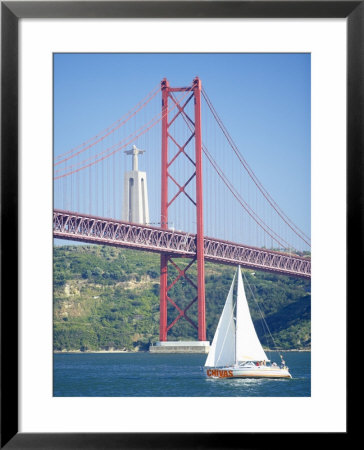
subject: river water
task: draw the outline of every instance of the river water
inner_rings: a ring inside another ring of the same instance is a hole
[[[202,368],[207,355],[179,354],[166,354],[162,355],[140,352],[138,353],[68,353],[54,354],[54,360],[53,395],[57,397],[204,397],[310,397],[311,385],[311,375],[310,352],[288,352],[284,354],[285,360],[293,379],[207,379],[204,374]]]

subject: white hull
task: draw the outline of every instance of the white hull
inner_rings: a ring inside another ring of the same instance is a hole
[[[291,374],[289,373],[288,369],[284,368],[274,367],[270,366],[240,367],[215,367],[205,368],[205,373],[208,378],[292,378]]]

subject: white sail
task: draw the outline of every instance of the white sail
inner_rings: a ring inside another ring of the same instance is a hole
[[[213,367],[219,367],[233,364],[235,361],[235,330],[233,300],[233,291],[235,280],[235,274],[225,303],[224,308],[217,327],[213,341],[211,345],[209,353],[204,366]]]
[[[245,293],[240,267],[239,265],[238,272],[237,305],[236,308],[236,361],[269,361],[264,351],[256,333],[251,317]]]

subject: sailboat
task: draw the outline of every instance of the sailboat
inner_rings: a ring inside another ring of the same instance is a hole
[[[290,373],[283,360],[281,365],[272,362],[268,359],[256,333],[251,317],[245,293],[240,266],[234,276],[215,334],[210,350],[205,363],[204,370],[207,377],[212,378],[292,378]],[[235,282],[235,278],[237,278],[237,293],[235,303],[233,300],[233,294]]]

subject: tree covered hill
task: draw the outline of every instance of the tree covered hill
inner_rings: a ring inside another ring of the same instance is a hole
[[[147,350],[150,344],[159,340],[159,255],[105,246],[79,245],[54,246],[54,350]],[[302,279],[244,270],[246,292],[255,327],[263,345],[268,348],[275,348],[272,339],[279,349],[310,349],[310,319],[311,309],[310,282]],[[206,294],[206,315],[207,339],[211,342],[236,268],[208,263],[205,268]],[[196,289],[183,278],[172,287],[168,294],[183,309],[196,297]],[[182,318],[169,332],[168,340],[194,340],[198,337],[195,328]],[[188,310],[187,315],[197,323],[197,301]],[[179,313],[172,305],[168,305],[168,323],[173,320]],[[192,283],[196,283],[196,274],[192,267],[186,272]],[[169,284],[177,275],[177,270],[169,266]],[[179,267],[184,268],[190,260],[175,260]],[[260,311],[269,327],[269,333],[261,316]]]

